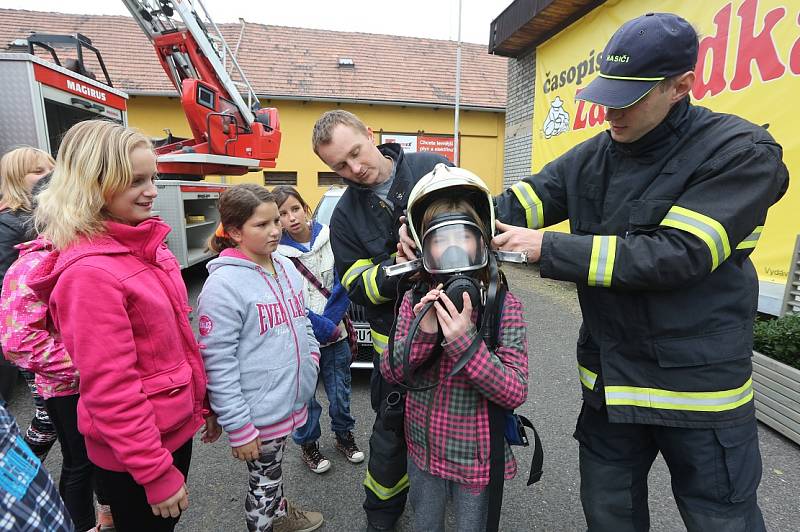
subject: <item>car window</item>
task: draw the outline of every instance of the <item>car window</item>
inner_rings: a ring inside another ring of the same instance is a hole
[[[313,214],[313,218],[318,222],[325,225],[329,225],[332,214],[341,196],[342,195],[324,195],[318,204]]]

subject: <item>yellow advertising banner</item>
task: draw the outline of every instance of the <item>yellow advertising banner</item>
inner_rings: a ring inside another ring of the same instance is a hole
[[[764,125],[783,147],[785,161],[793,180],[785,197],[771,209],[763,234],[752,257],[761,281],[780,284],[780,297],[786,281],[796,236],[800,231],[800,69],[800,3],[775,0],[749,0],[688,2],[679,0],[610,0],[537,48],[533,136],[533,165],[534,172],[575,145],[607,129],[603,107],[575,100],[576,93],[596,77],[603,48],[614,31],[624,22],[648,12],[671,12],[679,14],[693,24],[700,36],[697,79],[691,95],[694,103],[715,111],[736,114],[756,124]]]

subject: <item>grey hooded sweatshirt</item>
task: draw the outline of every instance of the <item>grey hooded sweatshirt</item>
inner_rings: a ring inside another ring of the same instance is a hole
[[[319,368],[319,347],[307,316],[303,293],[303,279],[290,260],[276,254],[271,255],[277,275],[272,275],[235,249],[226,249],[206,266],[210,274],[198,299],[200,346],[208,378],[208,392],[212,408],[234,447],[244,445],[260,434],[262,441],[284,436],[305,424],[307,417],[306,404],[315,390]]]

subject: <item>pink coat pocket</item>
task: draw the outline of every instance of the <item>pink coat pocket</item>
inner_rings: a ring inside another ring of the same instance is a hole
[[[168,433],[180,427],[190,419],[193,413],[194,393],[191,383],[192,379],[192,370],[188,363],[184,361],[174,368],[142,379],[142,387],[154,411],[157,427],[161,433]]]

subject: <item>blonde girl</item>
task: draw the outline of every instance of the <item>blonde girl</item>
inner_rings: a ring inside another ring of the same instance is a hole
[[[117,531],[172,531],[182,511],[188,507],[189,499],[185,484],[190,462],[193,435],[204,423],[205,376],[200,355],[188,318],[188,298],[177,261],[163,242],[171,228],[151,214],[156,195],[156,158],[149,140],[137,131],[107,121],[86,121],[73,126],[63,138],[51,183],[40,196],[34,220],[42,235],[51,241],[55,249],[30,275],[29,285],[48,306],[56,327],[79,372],[78,428],[85,438],[87,453],[95,468],[98,495],[110,504]],[[213,441],[219,434],[212,416],[206,422],[205,441]]]
[[[44,151],[31,147],[20,147],[7,152],[0,160],[0,284],[11,265],[18,258],[19,252],[16,246],[35,237],[30,221],[31,213],[31,192],[34,186],[42,177],[51,172],[55,163],[52,157]],[[33,396],[36,409],[33,419],[25,434],[24,439],[38,457],[42,460],[46,457],[56,439],[56,432],[45,408],[44,401],[35,385],[33,372],[22,371]],[[17,368],[0,356],[0,395],[8,401],[17,378]]]

